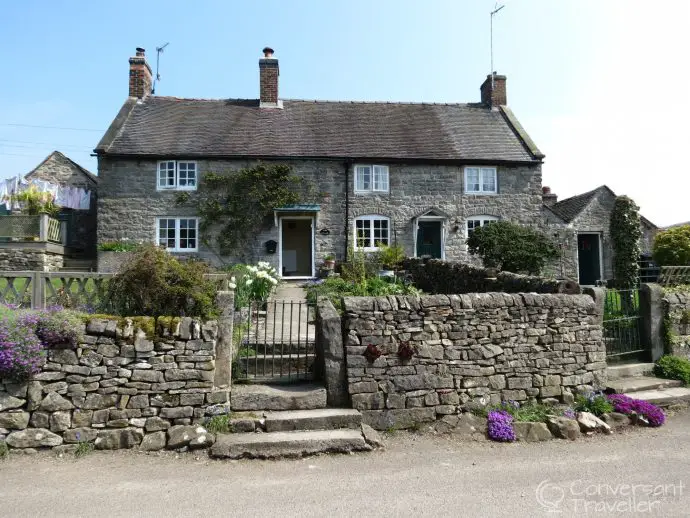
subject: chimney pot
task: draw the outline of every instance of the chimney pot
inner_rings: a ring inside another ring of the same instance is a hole
[[[136,50],[136,56],[145,56],[145,49],[140,47],[137,47]]]
[[[274,50],[273,49],[269,47],[265,47],[262,51],[264,53],[264,57],[266,58],[270,58],[273,56],[274,52]]]
[[[557,203],[558,197],[556,194],[551,192],[551,188],[548,186],[542,186],[542,200],[543,204],[550,207]]]
[[[543,186],[542,189],[543,194],[550,194],[551,192],[551,188],[548,186]]]

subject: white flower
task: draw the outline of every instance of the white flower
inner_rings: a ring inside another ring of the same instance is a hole
[[[231,281],[228,285],[229,289],[233,290],[237,288],[236,283],[232,282]]]
[[[251,279],[246,279],[245,284],[248,286],[252,284],[253,280]]]
[[[231,283],[236,283],[236,277],[234,276],[232,276],[230,280]]]

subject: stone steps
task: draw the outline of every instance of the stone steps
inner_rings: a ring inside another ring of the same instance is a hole
[[[362,421],[362,416],[359,411],[352,409],[330,408],[323,409],[269,412],[265,413],[264,426],[265,430],[270,433],[277,432],[316,430],[348,429],[359,429]]]
[[[324,386],[313,383],[301,383],[303,384],[277,385],[278,384],[268,385],[251,384],[247,385],[235,384],[232,389],[230,405],[233,411],[296,410],[309,410],[326,408],[327,394]]]
[[[680,387],[684,384],[678,380],[674,380],[664,379],[646,376],[641,376],[637,377],[632,377],[616,379],[608,383],[608,391],[621,394],[628,393],[677,387]]]
[[[647,363],[639,362],[637,363],[628,363],[616,365],[611,365],[607,367],[607,377],[609,381],[617,380],[623,378],[627,378],[645,376],[652,374],[654,369],[654,363]]]
[[[662,407],[667,407],[683,401],[690,401],[690,388],[682,387],[671,387],[655,390],[644,390],[632,392],[624,394],[634,398],[644,400]]]
[[[296,457],[321,453],[347,453],[355,451],[367,451],[372,449],[365,439],[362,431],[351,429],[340,429],[336,430],[317,430],[258,433],[220,434],[209,452],[212,457],[233,459],[246,458],[267,458]]]

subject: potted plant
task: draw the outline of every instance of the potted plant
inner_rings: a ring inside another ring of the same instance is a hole
[[[395,271],[399,269],[405,257],[404,249],[398,244],[392,246],[384,245],[379,245],[378,260],[382,266],[382,270],[379,271],[379,276],[385,277],[383,276],[391,277],[395,276]]]
[[[334,270],[335,266],[335,256],[332,254],[327,254],[324,258],[324,268],[328,270]]]

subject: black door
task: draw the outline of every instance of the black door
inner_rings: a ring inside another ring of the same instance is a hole
[[[440,221],[421,221],[418,223],[417,242],[417,257],[428,256],[439,259],[442,258],[441,228],[442,226]]]
[[[582,285],[594,285],[596,281],[601,280],[600,249],[599,234],[578,234],[578,255],[579,283]]]

